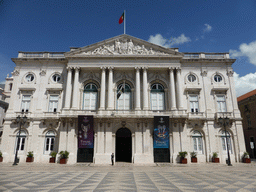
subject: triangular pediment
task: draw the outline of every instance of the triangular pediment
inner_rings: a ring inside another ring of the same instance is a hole
[[[162,47],[152,43],[124,34],[123,34],[94,44],[80,48],[75,49],[69,52],[65,53],[65,57],[87,57],[93,56],[91,57],[100,56],[172,56],[181,57],[184,55],[183,54],[173,50],[173,49]]]

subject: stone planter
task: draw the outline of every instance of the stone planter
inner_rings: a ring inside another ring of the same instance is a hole
[[[57,159],[55,157],[51,157],[49,160],[49,163],[55,163],[55,159]]]
[[[251,159],[249,158],[243,158],[243,162],[246,163],[251,163]]]
[[[27,157],[26,160],[26,162],[33,162],[34,161],[34,157]]]
[[[219,163],[219,158],[212,158],[212,162],[217,163]]]
[[[183,164],[187,164],[187,158],[181,158],[180,163]]]
[[[3,157],[0,157],[0,162],[4,161],[3,160]]]
[[[191,157],[191,162],[193,163],[197,163],[197,158],[195,157]]]
[[[67,163],[67,159],[60,159],[60,164],[66,164]]]

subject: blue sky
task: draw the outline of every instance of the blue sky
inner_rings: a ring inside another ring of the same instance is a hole
[[[238,59],[233,65],[235,73],[236,88],[238,96],[256,88],[256,27],[255,23],[256,19],[256,0],[157,0],[153,1],[149,0],[124,1],[120,0],[116,1],[106,0],[80,0],[75,1],[55,0],[48,1],[30,0],[0,0],[0,82],[3,82],[7,74],[12,72],[15,65],[10,59],[18,56],[18,51],[69,51],[69,47],[81,47],[95,43],[118,35],[123,34],[123,24],[119,25],[118,21],[124,10],[126,10],[126,33],[135,37],[167,47],[178,47],[180,52],[230,52],[232,57]]]

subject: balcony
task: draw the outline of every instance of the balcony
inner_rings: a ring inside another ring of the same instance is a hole
[[[218,123],[218,119],[221,118],[226,118],[226,117],[230,119],[230,120],[234,120],[234,117],[232,112],[217,112],[215,115],[215,119]]]
[[[188,116],[187,116],[189,120],[194,120],[199,119],[197,120],[202,120],[206,118],[204,114],[204,112],[188,112]]]

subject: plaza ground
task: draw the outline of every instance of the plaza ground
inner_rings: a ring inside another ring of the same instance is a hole
[[[229,166],[222,164],[215,164],[211,163],[201,164],[178,165],[168,164],[154,164],[147,166],[142,165],[138,166],[126,163],[118,163],[113,166],[109,165],[101,166],[97,166],[93,164],[78,164],[70,165],[50,164],[28,163],[22,163],[13,167],[11,163],[0,163],[0,191],[151,191],[231,191],[256,191],[256,161],[249,164],[240,163]]]

